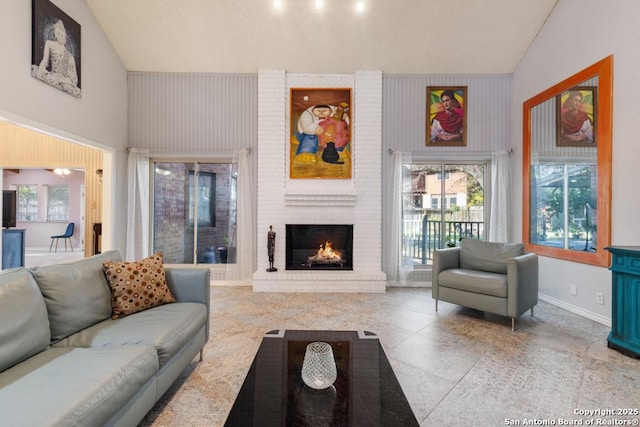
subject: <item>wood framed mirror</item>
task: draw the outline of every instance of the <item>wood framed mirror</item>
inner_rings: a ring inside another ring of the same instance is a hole
[[[609,253],[604,248],[610,244],[611,232],[611,208],[613,57],[609,56],[531,98],[523,103],[523,239],[527,251],[550,257],[605,267],[609,267]]]

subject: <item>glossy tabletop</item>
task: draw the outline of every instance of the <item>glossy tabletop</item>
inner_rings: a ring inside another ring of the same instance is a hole
[[[265,335],[224,426],[394,426],[419,426],[376,335],[365,331],[322,331],[276,330]],[[332,387],[322,390],[315,390],[305,385],[300,375],[306,346],[313,341],[328,342],[332,347],[337,368],[337,379]]]

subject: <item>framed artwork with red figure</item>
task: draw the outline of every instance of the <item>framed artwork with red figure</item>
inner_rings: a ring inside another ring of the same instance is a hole
[[[592,147],[596,147],[597,104],[596,100],[597,88],[590,86],[586,87],[575,87],[562,93],[556,97],[557,112],[556,116],[557,130],[557,146]]]
[[[290,94],[290,133],[288,142],[290,154],[290,178],[299,179],[327,178],[332,179],[350,179],[352,175],[352,133],[351,88],[292,88]]]
[[[466,137],[467,87],[459,86],[454,87],[428,86],[427,91],[426,120],[427,124],[426,129],[426,146],[467,146]]]

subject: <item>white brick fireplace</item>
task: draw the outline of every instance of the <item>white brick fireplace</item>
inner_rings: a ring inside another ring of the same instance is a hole
[[[382,270],[381,231],[381,193],[382,189],[381,174],[382,149],[381,141],[382,73],[378,71],[359,71],[354,74],[293,74],[280,70],[261,70],[258,76],[258,144],[257,269],[253,277],[254,291],[339,292],[384,292],[386,288],[386,276]],[[289,96],[291,88],[352,88],[352,111],[351,143],[353,171],[351,179],[289,179]],[[353,224],[353,271],[285,270],[285,246],[286,224]],[[271,225],[276,233],[276,249],[274,262],[277,272],[268,272],[267,234]]]

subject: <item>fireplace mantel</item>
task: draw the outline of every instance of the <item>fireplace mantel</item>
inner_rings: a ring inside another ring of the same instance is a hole
[[[287,206],[321,206],[344,207],[352,207],[356,205],[357,197],[355,194],[285,194],[285,202]]]

